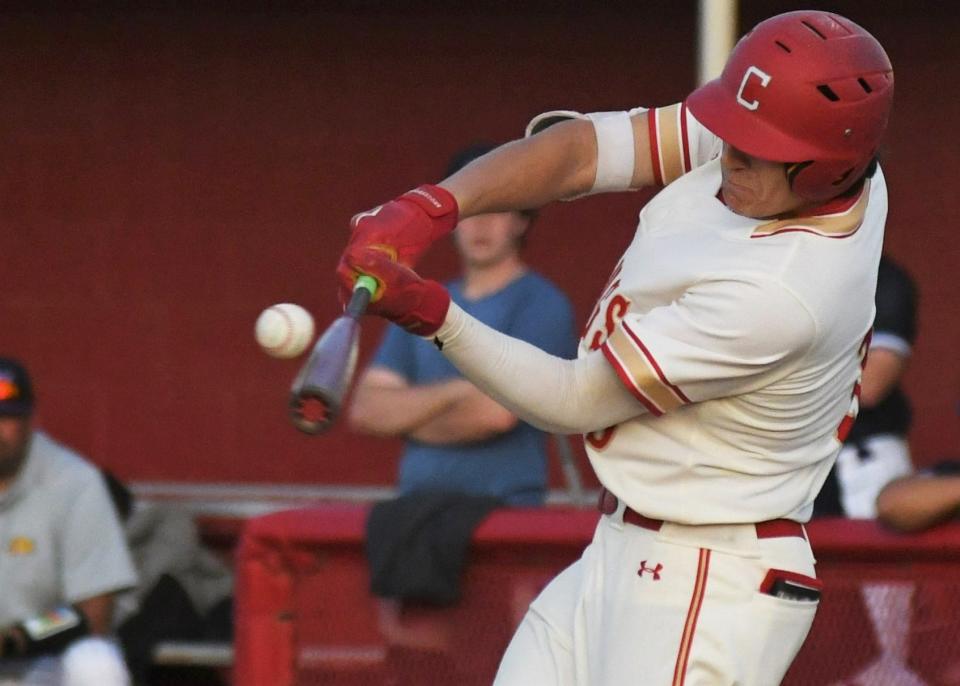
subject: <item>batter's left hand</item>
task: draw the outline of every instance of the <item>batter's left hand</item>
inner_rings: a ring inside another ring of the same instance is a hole
[[[378,280],[378,288],[366,310],[369,314],[376,314],[396,323],[415,335],[430,336],[437,331],[445,319],[450,303],[450,297],[446,289],[436,281],[423,279],[411,269],[399,263],[384,251],[376,248],[360,247],[345,251],[337,268],[341,301],[345,303],[350,299],[357,276],[364,273]]]
[[[450,192],[439,186],[425,184],[405,193],[399,197],[369,211],[356,214],[351,221],[352,231],[347,250],[378,247],[391,251],[402,264],[412,267],[432,243],[451,232],[457,224],[459,211],[456,199]]]

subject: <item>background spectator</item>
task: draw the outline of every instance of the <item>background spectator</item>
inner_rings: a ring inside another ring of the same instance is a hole
[[[115,597],[120,591],[134,586],[137,578],[119,522],[97,469],[81,456],[33,427],[34,396],[28,372],[18,360],[0,357],[0,516],[4,525],[0,542],[0,675],[27,672],[33,657],[61,652],[74,639],[87,634],[107,634],[111,631]]]
[[[542,505],[547,485],[546,435],[524,422],[473,386],[429,343],[391,324],[382,343],[355,390],[350,415],[351,426],[360,432],[404,439],[398,482],[400,494],[426,489],[442,489],[497,497],[511,505]],[[520,252],[534,216],[527,212],[502,212],[469,218],[459,223],[453,237],[462,262],[462,276],[448,283],[453,300],[484,323],[561,357],[574,357],[576,343],[572,309],[566,296],[552,283],[525,265]],[[447,176],[492,148],[485,144],[464,150],[452,159]]]
[[[876,295],[876,316],[867,360],[862,374],[858,416],[815,503],[814,516],[836,516],[873,519],[878,515],[878,495],[887,483],[913,472],[907,436],[911,422],[911,405],[900,386],[916,337],[917,292],[913,280],[905,270],[885,255],[879,265]],[[920,686],[925,682],[908,667],[909,644],[914,588],[913,583],[864,583],[860,590],[878,648],[878,655],[852,678],[854,683],[889,683],[901,686]]]
[[[905,270],[885,255],[880,262],[875,300],[876,313],[867,361],[862,374],[858,416],[815,503],[814,516],[843,516],[855,518],[873,518],[877,516],[877,497],[883,487],[892,480],[911,473],[913,469],[907,437],[911,422],[910,404],[900,385],[916,338],[917,293],[913,280]]]
[[[887,525],[904,532],[913,532],[923,530],[957,515],[960,510],[960,460],[952,459],[942,461],[918,473],[892,481],[884,487],[877,500],[878,518]]]
[[[168,640],[191,641],[229,641],[232,636],[232,602],[233,576],[227,565],[202,545],[197,526],[191,513],[173,504],[136,502],[130,490],[107,470],[102,472],[118,514],[124,523],[127,539],[140,579],[137,586],[120,594],[117,599],[116,627],[130,669],[136,680],[145,680],[149,674],[153,650],[159,642]]]
[[[367,523],[367,553],[371,563],[372,589],[377,596],[391,598],[380,603],[380,627],[389,644],[392,670],[413,682],[459,682],[456,655],[471,648],[456,613],[470,611],[462,607],[443,615],[409,600],[448,604],[459,598],[459,578],[471,534],[476,523],[496,505],[539,506],[545,499],[548,480],[546,434],[525,423],[473,386],[432,344],[391,324],[367,371],[360,380],[353,397],[350,418],[353,428],[367,434],[404,438],[398,481],[400,499],[376,505]],[[492,327],[563,357],[572,358],[576,353],[573,313],[567,297],[552,283],[526,265],[520,253],[535,216],[533,212],[501,212],[472,217],[460,222],[453,235],[463,273],[447,285],[455,302]],[[460,151],[449,163],[447,176],[493,148],[482,143]],[[499,658],[499,652],[481,656],[475,649],[474,662],[486,660],[492,673]],[[536,592],[532,589],[516,601],[525,607]]]

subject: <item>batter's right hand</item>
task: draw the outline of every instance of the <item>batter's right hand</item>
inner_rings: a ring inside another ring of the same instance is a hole
[[[435,281],[423,279],[411,269],[394,260],[385,252],[376,248],[363,248],[347,251],[342,258],[337,270],[340,287],[340,297],[343,302],[348,302],[358,275],[363,274],[375,278],[378,283],[377,291],[366,309],[367,313],[381,316],[399,325],[415,335],[432,336],[444,322],[451,301],[447,290]]]
[[[351,221],[353,231],[345,253],[370,248],[376,248],[390,253],[403,265],[411,267],[435,240],[451,232],[458,222],[458,205],[453,195],[439,186],[422,185],[381,206],[354,216]]]

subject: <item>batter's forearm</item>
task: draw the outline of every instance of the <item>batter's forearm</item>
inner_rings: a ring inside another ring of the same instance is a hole
[[[599,352],[576,360],[566,360],[549,354],[525,342],[496,331],[467,314],[455,304],[451,304],[445,321],[435,336],[443,343],[442,353],[460,369],[465,376],[484,392],[525,421],[547,432],[567,434],[586,433],[602,429],[642,414],[644,410],[617,378],[616,374]]]
[[[500,147],[476,160],[439,184],[455,195],[461,218],[489,212],[538,208],[558,199],[576,196],[588,191],[593,184],[596,173],[596,159],[597,147],[592,123],[579,119],[558,124],[535,136],[515,141]]]

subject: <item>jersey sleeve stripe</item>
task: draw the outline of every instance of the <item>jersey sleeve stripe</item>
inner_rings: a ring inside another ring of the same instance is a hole
[[[661,383],[666,387],[683,403],[691,403],[690,399],[681,391],[681,389],[669,381],[654,357],[633,330],[629,326],[626,322],[622,322],[622,327],[646,358],[649,364],[656,373]]]
[[[681,137],[680,135],[683,158],[683,174],[692,170],[692,166],[688,132],[687,115],[687,107],[685,101],[681,104],[679,117],[680,123]]]
[[[659,187],[665,186],[661,167],[658,125],[658,118],[657,113],[657,109],[648,110],[647,115],[651,161],[655,184]]]
[[[601,349],[604,355],[625,386],[648,411],[655,416],[661,416],[664,412],[648,397],[643,392],[637,385],[633,377],[626,367],[622,360],[618,358],[616,353],[611,347],[608,341],[602,345]]]
[[[621,322],[603,346],[609,350],[608,360],[611,354],[630,380],[626,383],[635,395],[639,393],[654,403],[661,412],[666,412],[680,407],[685,402],[670,384],[664,381],[659,368],[645,349],[635,343]]]
[[[661,160],[662,176],[664,184],[668,184],[678,178],[684,173],[681,140],[680,118],[681,106],[677,104],[668,107],[656,109],[657,125],[659,136],[658,146]]]

